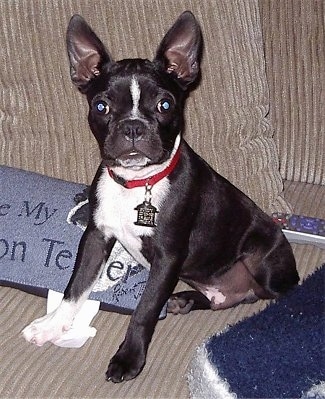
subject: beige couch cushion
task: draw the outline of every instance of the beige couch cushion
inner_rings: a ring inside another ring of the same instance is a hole
[[[219,172],[227,177],[267,210],[288,209],[287,205],[280,196],[282,183],[278,169],[278,158],[271,128],[266,118],[269,108],[268,89],[266,81],[262,39],[257,0],[241,2],[207,0],[203,2],[184,0],[151,0],[95,2],[90,0],[40,1],[21,1],[0,2],[0,46],[2,57],[2,67],[0,73],[0,83],[3,94],[0,99],[1,142],[0,163],[23,168],[74,181],[90,182],[93,176],[99,160],[96,144],[89,131],[87,124],[87,107],[85,99],[77,92],[70,81],[68,64],[65,47],[65,33],[68,20],[74,12],[84,16],[107,45],[115,58],[136,57],[152,58],[160,40],[165,32],[184,9],[192,9],[202,25],[205,42],[202,83],[188,100],[186,138]]]
[[[0,376],[0,398],[16,399],[25,398],[107,398],[142,399],[146,398],[165,399],[189,399],[189,394],[186,379],[186,370],[197,346],[201,344],[205,338],[248,316],[264,308],[267,303],[261,301],[251,305],[241,305],[235,308],[215,312],[209,311],[196,311],[183,316],[168,315],[166,319],[158,323],[148,355],[148,361],[142,373],[134,380],[121,384],[106,383],[104,374],[110,358],[115,352],[123,339],[129,320],[128,316],[100,311],[93,322],[98,331],[96,337],[79,350],[59,348],[48,344],[41,348],[26,343],[19,334],[23,327],[45,311],[45,300],[10,288],[0,287],[0,302],[2,306],[0,314],[0,357],[1,361]],[[286,183],[286,194],[298,212],[309,214],[312,209],[315,216],[325,217],[321,201],[325,194],[325,187],[320,186]],[[325,251],[308,245],[294,245],[294,251],[297,261],[300,275],[303,279],[325,261]]]
[[[69,80],[64,35],[68,19],[73,12],[82,13],[110,46],[112,53],[118,58],[126,56],[151,56],[163,33],[182,10],[189,8],[195,12],[202,23],[206,40],[202,85],[189,99],[187,137],[196,149],[222,172],[242,186],[266,208],[278,205],[281,180],[276,171],[277,158],[269,124],[265,118],[268,108],[267,88],[265,82],[260,25],[255,1],[206,0],[202,1],[171,0],[129,1],[112,0],[108,2],[77,0],[0,1],[0,51],[2,56],[0,109],[1,137],[0,162],[72,180],[90,181],[98,161],[96,146],[87,129],[84,99],[76,92]],[[186,368],[196,348],[206,337],[266,306],[261,302],[219,312],[199,311],[180,317],[168,316],[166,320],[159,322],[149,351],[147,364],[139,378],[124,384],[105,383],[104,374],[110,357],[115,353],[126,331],[129,317],[101,311],[94,323],[98,330],[98,336],[79,350],[64,349],[49,345],[39,348],[26,344],[19,334],[24,325],[45,312],[45,300],[8,288],[0,287],[0,342],[0,398],[156,398],[173,398],[184,399],[189,397],[186,381]],[[312,186],[300,188],[289,185],[286,191],[299,212],[310,212],[312,203],[314,216],[319,215],[324,194],[319,187]],[[295,246],[299,272],[304,277],[324,260],[324,251],[306,246]],[[245,180],[250,177],[246,188]],[[310,193],[315,201],[310,201]]]
[[[325,120],[324,115],[325,93],[325,60],[324,1],[306,0],[289,0],[283,1],[259,0],[265,47],[267,74],[270,90],[270,120],[275,130],[275,138],[279,152],[281,173],[284,179],[316,184],[325,184]]]

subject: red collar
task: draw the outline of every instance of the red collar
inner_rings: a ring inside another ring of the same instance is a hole
[[[108,172],[111,177],[119,184],[126,188],[130,189],[132,188],[145,186],[147,185],[152,186],[167,176],[173,171],[177,164],[179,160],[180,156],[180,146],[179,146],[169,165],[165,169],[158,173],[154,175],[147,178],[136,180],[132,180],[128,181],[117,175],[108,167]]]

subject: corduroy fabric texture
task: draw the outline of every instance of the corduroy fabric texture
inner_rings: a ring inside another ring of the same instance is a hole
[[[325,4],[323,0],[259,0],[265,50],[267,76],[270,90],[270,109],[269,120],[275,130],[274,137],[278,148],[280,160],[280,171],[284,179],[316,184],[325,184],[325,120],[324,116],[325,96],[325,50],[324,39],[325,35],[324,24]]]
[[[301,146],[301,136],[292,134],[281,127],[283,118],[273,119],[274,107],[282,98],[272,98],[270,119],[265,118],[269,109],[268,90],[265,78],[263,47],[269,45],[262,36],[257,1],[253,0],[165,0],[95,1],[89,0],[9,0],[0,2],[0,50],[1,60],[0,83],[0,163],[35,171],[68,180],[89,183],[93,176],[99,160],[98,150],[87,126],[87,103],[71,84],[65,46],[65,31],[70,16],[76,12],[82,14],[96,31],[116,59],[127,57],[152,57],[156,48],[164,33],[183,10],[191,9],[201,22],[205,41],[202,83],[188,100],[186,137],[198,152],[267,210],[288,209],[279,195],[283,186],[277,169],[278,158],[270,124],[276,122],[276,138],[281,154],[282,173],[285,158],[290,164],[291,176],[321,176],[322,156],[313,143],[322,141],[320,129],[315,129],[308,137],[305,150],[316,161],[302,164],[300,151],[291,149],[285,143],[289,141],[291,146]],[[41,398],[126,398],[185,399],[189,397],[186,381],[186,368],[196,348],[207,337],[265,307],[264,301],[219,312],[197,311],[182,317],[169,315],[166,320],[159,322],[149,351],[147,365],[136,380],[118,385],[105,382],[104,374],[110,357],[114,355],[124,336],[130,317],[101,311],[94,322],[98,332],[96,338],[78,350],[63,349],[48,345],[40,349],[28,344],[20,337],[20,331],[31,321],[45,313],[45,300],[10,288],[0,287],[0,399]],[[285,195],[296,212],[324,217],[325,186],[287,182]],[[310,246],[295,245],[294,249],[300,275],[304,278],[324,261],[324,251]],[[300,103],[299,111],[317,114],[317,105],[314,100],[311,104]],[[297,86],[297,74],[293,74],[291,79],[286,79],[283,84]],[[290,6],[300,8],[300,2],[293,0]],[[284,34],[283,41],[296,39]],[[285,2],[273,1],[274,8]],[[297,111],[290,117],[299,118]],[[268,78],[273,76],[268,68]],[[287,127],[288,119],[282,123]]]
[[[97,146],[90,133],[87,122],[87,107],[85,99],[79,94],[70,81],[65,41],[66,27],[71,16],[75,13],[83,15],[109,49],[115,59],[130,57],[153,58],[160,40],[182,11],[189,9],[193,11],[202,25],[205,44],[202,66],[202,83],[188,100],[186,138],[200,154],[221,173],[254,199],[265,210],[285,210],[289,207],[280,196],[283,187],[278,168],[278,156],[271,128],[266,118],[269,108],[268,89],[266,79],[262,37],[257,0],[242,1],[212,0],[199,1],[195,0],[166,1],[152,0],[123,1],[115,0],[96,2],[88,0],[59,0],[54,2],[49,0],[13,0],[0,2],[0,51],[2,62],[0,77],[1,146],[0,163],[34,171],[68,180],[86,183],[91,181],[99,161]]]
[[[261,301],[252,305],[241,305],[235,308],[217,312],[207,311],[196,311],[184,316],[168,315],[166,319],[158,323],[149,351],[147,363],[142,373],[133,381],[121,384],[106,383],[104,375],[109,359],[115,352],[123,339],[129,320],[128,316],[100,311],[93,322],[98,331],[96,337],[79,350],[59,348],[49,344],[39,348],[26,343],[19,334],[24,326],[45,312],[45,300],[10,288],[0,287],[0,356],[1,360],[0,377],[0,399],[43,398],[81,398],[142,399],[146,398],[165,399],[188,399],[189,394],[186,382],[186,370],[196,349],[206,338],[247,317],[265,308],[266,302]],[[313,185],[301,185],[302,189],[287,183],[286,188],[286,195],[297,211],[308,214],[312,208],[314,216],[324,216],[324,206],[317,200],[311,206],[311,200],[325,198],[325,187]],[[302,280],[325,261],[325,251],[308,245],[293,245],[298,267]],[[178,290],[184,289],[184,284],[180,284]]]

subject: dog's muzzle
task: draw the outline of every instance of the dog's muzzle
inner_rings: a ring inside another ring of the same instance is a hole
[[[139,119],[129,119],[119,123],[118,128],[118,133],[124,135],[124,136],[126,140],[131,142],[134,143],[144,138],[144,137],[147,133],[148,129],[148,127],[144,122]]]
[[[125,141],[121,144],[124,148],[121,154],[117,156],[116,161],[122,166],[128,168],[138,167],[142,167],[146,166],[150,159],[146,154],[149,141],[148,136],[150,134],[148,131],[148,127],[146,123],[139,119],[128,119],[121,121],[118,125],[117,133],[119,136],[119,141]]]
[[[122,166],[126,168],[141,168],[147,165],[150,160],[150,159],[140,152],[135,151],[137,150],[132,150],[131,152],[120,155],[116,160]]]

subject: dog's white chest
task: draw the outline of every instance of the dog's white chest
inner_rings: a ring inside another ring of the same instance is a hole
[[[105,167],[98,183],[97,190],[98,206],[94,215],[94,221],[98,229],[102,231],[106,239],[115,237],[135,259],[144,266],[149,268],[150,265],[141,252],[142,246],[141,236],[153,236],[155,227],[141,226],[135,224],[138,214],[136,208],[144,202],[146,189],[143,187],[139,187],[128,189],[117,183],[110,177]],[[158,212],[169,191],[170,185],[168,178],[164,178],[152,187],[152,193],[151,203],[157,208]],[[159,213],[157,217],[159,220]]]

